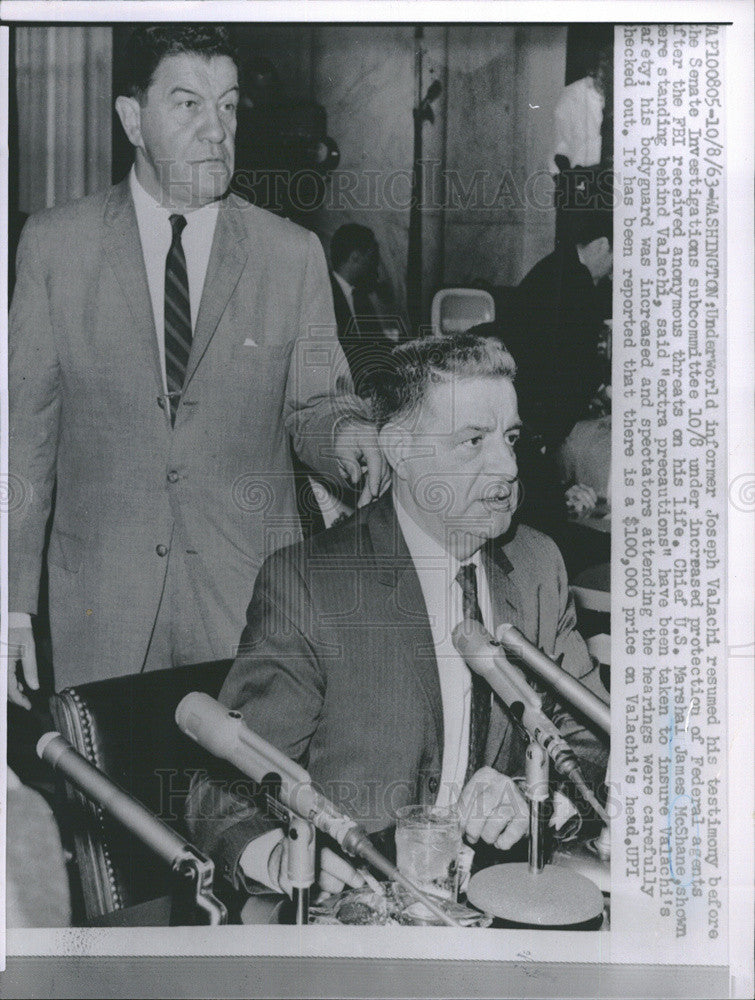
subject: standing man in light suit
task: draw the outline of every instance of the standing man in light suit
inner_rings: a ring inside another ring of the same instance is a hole
[[[327,269],[317,237],[226,192],[233,172],[238,76],[232,41],[225,27],[174,25],[136,29],[126,59],[132,80],[115,107],[136,155],[134,167],[125,181],[106,192],[31,217],[22,236],[10,326],[10,469],[27,482],[27,502],[9,521],[9,642],[17,644],[22,670],[10,658],[9,697],[28,708],[28,691],[38,686],[31,618],[36,612],[46,522],[56,495],[48,556],[51,635],[56,688],[122,674],[233,655],[258,567],[270,550],[299,536],[289,443],[311,467],[357,480],[365,467],[364,500],[379,493],[383,468],[374,431],[353,395],[335,397],[336,383],[350,389],[345,360],[337,340]]]

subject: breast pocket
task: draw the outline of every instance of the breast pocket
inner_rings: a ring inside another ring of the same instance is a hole
[[[284,361],[290,357],[294,344],[293,340],[280,344],[258,343],[251,338],[247,338],[246,340],[238,344],[232,352],[232,363],[247,367],[266,366]]]

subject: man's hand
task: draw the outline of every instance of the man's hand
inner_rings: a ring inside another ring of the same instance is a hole
[[[526,801],[513,780],[490,767],[483,767],[472,776],[463,789],[458,804],[464,834],[469,843],[474,844],[479,838],[501,850],[508,850],[527,832],[529,815]]]
[[[328,847],[322,847],[319,852],[319,872],[317,880],[321,889],[329,894],[338,893],[347,885],[353,888],[359,888],[366,884],[364,877],[355,870],[349,862]],[[290,896],[292,892],[292,886],[288,876],[288,859],[289,841],[286,836],[275,848],[271,854],[268,867],[271,880],[277,882],[285,893]]]
[[[340,892],[346,886],[353,888],[360,888],[366,884],[365,878],[353,868],[347,860],[327,847],[323,847],[320,852],[320,861],[318,882],[322,890],[331,894]]]
[[[366,472],[365,480],[358,504],[363,506],[380,495],[389,484],[389,468],[379,446],[377,430],[372,423],[356,416],[349,416],[342,419],[337,425],[334,436],[334,448],[336,458],[345,477],[356,487]]]
[[[21,670],[26,687],[33,690],[38,690],[39,686],[35,644],[31,625],[26,626],[14,626],[9,620],[8,639],[9,644],[8,655],[8,699],[13,703],[28,710],[31,709],[31,703],[18,680],[16,670],[16,663],[20,660],[22,665]]]

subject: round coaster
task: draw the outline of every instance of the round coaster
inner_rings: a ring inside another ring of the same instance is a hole
[[[603,894],[591,880],[572,871],[548,864],[541,873],[531,873],[527,863],[512,863],[493,866],[476,873],[469,882],[467,898],[475,907],[494,916],[518,923],[547,926],[563,926],[582,923],[596,918],[603,912]]]

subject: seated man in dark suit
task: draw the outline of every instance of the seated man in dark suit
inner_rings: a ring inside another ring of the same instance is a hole
[[[372,296],[378,282],[379,249],[374,233],[367,227],[353,223],[341,226],[334,234],[330,243],[331,279],[338,336],[350,367],[356,390],[360,395],[369,395],[369,379],[385,370],[387,363],[387,356],[394,344],[384,334],[382,322],[376,311]]]
[[[518,501],[516,446],[520,428],[512,357],[495,342],[467,334],[456,338],[427,338],[393,348],[393,372],[381,382],[373,399],[381,446],[392,471],[392,489],[347,521],[318,536],[273,554],[265,563],[255,586],[238,655],[222,690],[221,702],[241,713],[247,726],[304,766],[327,796],[360,820],[371,835],[391,827],[396,808],[411,803],[458,804],[467,840],[508,849],[525,834],[526,806],[510,775],[521,774],[524,748],[503,707],[484,682],[474,678],[450,639],[454,627],[463,620],[480,620],[492,632],[508,621],[551,656],[563,656],[563,668],[585,680],[594,672],[585,646],[575,627],[575,614],[561,557],[552,541],[528,527],[511,525]],[[193,835],[237,888],[286,888],[285,843],[275,821],[249,801],[206,779],[194,783],[187,816]],[[593,781],[601,779],[606,752],[597,737],[551,701],[548,706]],[[363,881],[344,859],[324,848],[320,854],[319,885],[331,891]]]

